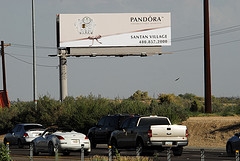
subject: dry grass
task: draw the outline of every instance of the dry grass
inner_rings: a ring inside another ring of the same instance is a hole
[[[225,117],[215,116],[207,116],[203,117],[191,117],[187,120],[182,123],[187,126],[190,135],[189,138],[189,146],[200,147],[215,147],[213,148],[222,147],[220,148],[225,147],[227,140],[236,133],[240,131],[240,117],[238,116],[229,116]]]
[[[121,156],[116,156],[118,157],[114,157],[113,160],[116,161],[152,161],[155,160],[148,157],[137,157]],[[90,161],[108,161],[109,159],[108,157],[104,156],[92,156],[94,157],[90,158]]]

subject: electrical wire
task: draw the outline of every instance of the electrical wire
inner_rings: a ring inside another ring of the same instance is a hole
[[[220,29],[212,31],[211,32],[211,36],[215,36],[229,33],[233,32],[240,31],[240,25],[234,25],[236,26],[232,26],[225,28]],[[188,35],[186,36],[174,38],[170,41],[172,42],[185,41],[189,40],[202,38],[204,35],[204,33],[200,33],[198,34]],[[12,46],[10,47],[30,48],[32,48],[32,45],[18,44],[14,43],[10,45]],[[57,52],[57,47],[51,47],[41,46],[37,46],[37,48],[45,49],[49,49],[56,50]]]
[[[233,26],[225,28],[212,31],[211,31],[210,35],[213,36],[215,36],[229,33],[233,32],[240,31],[240,25],[237,25]],[[204,33],[200,33],[202,34],[196,34],[185,36],[172,39],[172,42],[184,41],[196,39],[202,38],[204,35]]]
[[[212,31],[211,31],[210,35],[212,36],[216,36],[224,34],[228,34],[228,33],[240,31],[240,25],[234,25],[236,26],[232,26],[225,28],[220,29]],[[184,36],[182,37],[174,38],[170,41],[174,42],[178,42],[191,40],[196,39],[203,38],[204,34],[205,33],[199,33],[201,34],[196,34]],[[172,51],[169,52],[174,53],[188,51],[204,48],[202,47],[195,47],[191,48],[183,49]],[[21,44],[14,43],[10,45],[12,46],[10,47],[27,48],[32,48],[32,45],[29,45]],[[229,41],[215,44],[211,44],[211,46],[215,46],[227,44],[236,42],[240,41],[240,40],[233,40]],[[43,49],[47,49],[56,50],[57,53],[57,47],[36,46],[38,47],[36,48]],[[32,64],[16,57],[16,56],[11,55],[7,54],[12,57],[13,57],[18,60],[29,64]],[[37,66],[50,67],[57,67],[55,66],[43,65],[39,65]],[[48,57],[44,57],[36,56],[39,58],[50,58]],[[31,57],[33,56],[23,55],[19,55],[22,56]]]
[[[181,49],[182,50],[169,51],[170,53],[174,53],[188,51],[199,49],[205,48],[203,47],[193,47],[195,48]],[[211,46],[215,46],[227,44],[236,42],[240,42],[240,39],[236,40],[233,40],[225,42],[215,44],[209,45]]]
[[[24,48],[32,48],[32,45],[19,44],[11,43],[12,48],[13,47]],[[40,46],[36,46],[36,48],[43,49],[48,49],[57,50],[57,47],[52,47]]]
[[[17,60],[27,64],[33,65],[33,63],[31,63],[16,57],[16,56],[11,55],[13,54],[5,53],[7,55]],[[37,66],[44,67],[50,67],[53,68],[51,67],[58,68],[58,66],[52,66],[48,65],[36,64]]]

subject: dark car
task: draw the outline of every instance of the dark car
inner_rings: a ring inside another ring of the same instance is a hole
[[[40,133],[44,132],[45,128],[40,124],[32,123],[23,123],[21,124],[17,124],[10,132],[5,135],[4,140],[4,142],[5,146],[8,142],[10,146],[11,145],[18,145],[19,148],[21,148],[25,145],[30,144],[30,142],[34,139],[39,136]]]
[[[226,151],[228,155],[229,156],[233,156],[235,154],[236,150],[240,150],[240,140],[239,136],[240,138],[240,133],[236,133],[235,135],[228,139],[228,140],[226,144]]]
[[[95,148],[97,144],[108,144],[111,133],[115,130],[119,129],[119,127],[121,124],[125,119],[130,117],[130,115],[124,114],[125,115],[119,114],[115,115],[110,115],[102,117],[98,122],[95,127],[90,128],[87,135],[91,142],[92,149],[93,148]]]

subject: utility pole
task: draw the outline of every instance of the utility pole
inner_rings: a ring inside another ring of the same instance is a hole
[[[35,50],[36,52],[35,36],[35,2],[36,1],[32,0],[32,35],[33,51],[33,100],[35,104],[35,110],[37,106],[37,90],[36,75],[36,57]]]
[[[210,113],[212,112],[211,101],[211,76],[210,59],[210,41],[209,16],[209,4],[208,0],[204,0],[204,35],[204,66],[205,84],[205,113]]]
[[[3,107],[9,107],[10,105],[7,93],[6,80],[6,75],[5,60],[5,53],[4,48],[5,46],[9,46],[12,44],[4,44],[4,41],[1,41],[1,50],[2,62],[2,66],[3,82],[3,90],[1,90],[1,98],[0,98],[3,102],[4,103],[0,105]]]
[[[3,90],[6,91],[6,75],[5,62],[5,58],[4,54],[5,56],[4,51],[4,41],[1,41],[1,49],[2,63],[2,67],[3,81]]]

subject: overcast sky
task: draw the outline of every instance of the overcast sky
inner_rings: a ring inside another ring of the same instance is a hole
[[[71,57],[67,59],[68,95],[75,97],[82,95],[87,97],[89,94],[98,95],[107,98],[129,98],[136,90],[146,91],[152,97],[156,97],[162,93],[179,95],[178,94],[192,93],[198,96],[204,96],[204,74],[203,21],[203,0],[89,0],[85,1],[75,0],[35,0],[36,41],[37,49],[36,53],[37,65],[37,96],[48,95],[55,99],[59,99],[59,62],[58,57],[49,57],[50,54],[57,54],[56,33],[56,14],[111,13],[126,13],[171,12],[171,25],[172,45],[167,47],[162,48],[163,52],[172,54],[164,54],[160,56],[138,57],[125,57],[121,58],[109,57],[94,57],[96,58],[82,57],[79,58]],[[223,96],[230,97],[239,97],[240,93],[240,22],[239,18],[240,12],[240,0],[209,0],[210,10],[211,50],[211,67],[212,95],[219,97]],[[6,57],[5,55],[8,94],[11,101],[19,100],[28,101],[33,100],[32,39],[31,4],[32,6],[32,0],[2,0],[0,7],[0,39],[6,43],[11,43],[11,46],[5,48]],[[2,84],[2,70],[0,70],[0,88],[3,89]]]

